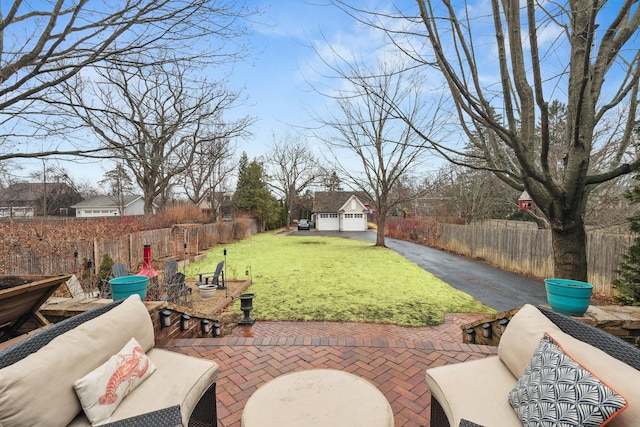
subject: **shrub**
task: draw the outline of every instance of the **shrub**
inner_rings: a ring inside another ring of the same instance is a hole
[[[630,247],[627,254],[623,255],[623,262],[616,271],[620,276],[611,283],[619,290],[620,295],[616,297],[621,304],[640,306],[640,237],[636,237],[633,244]],[[631,232],[637,235],[640,233],[640,210],[629,218],[629,228]],[[633,204],[640,202],[640,186],[636,186],[631,190],[624,196]],[[635,179],[640,179],[640,175],[636,175]]]
[[[178,204],[176,205],[168,206],[163,209],[154,216],[154,228],[164,228],[173,226],[174,224],[197,223],[206,223],[208,219],[207,215],[199,208],[192,204]]]
[[[114,261],[108,253],[105,253],[103,257],[97,273],[97,279],[106,281],[110,278]]]

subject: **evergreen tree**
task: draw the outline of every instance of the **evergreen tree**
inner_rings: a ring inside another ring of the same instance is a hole
[[[267,181],[262,163],[255,160],[249,161],[246,153],[243,153],[240,160],[237,187],[232,200],[233,210],[246,212],[262,221],[267,228],[275,228],[284,224],[279,223],[281,220],[280,206],[278,202],[268,189]]]
[[[616,298],[625,305],[631,305],[640,306],[640,210],[629,217],[629,225],[630,231],[636,235],[634,242],[630,247],[627,254],[623,256],[623,262],[616,272],[620,275],[617,279],[613,281],[613,285],[620,291],[620,295]],[[640,186],[637,185],[626,194],[626,198],[633,204],[640,202]],[[636,175],[635,179],[640,181],[640,175]]]

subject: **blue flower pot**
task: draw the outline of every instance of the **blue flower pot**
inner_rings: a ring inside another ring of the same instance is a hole
[[[149,284],[149,277],[135,275],[133,276],[122,276],[109,280],[109,284],[111,285],[112,297],[114,301],[124,299],[133,294],[139,294],[142,300],[146,297],[148,282]]]
[[[547,294],[547,299],[549,304],[553,310],[559,313],[571,316],[583,316],[587,309],[590,303],[590,299],[593,291],[593,285],[583,282],[565,279],[550,278],[544,280]]]

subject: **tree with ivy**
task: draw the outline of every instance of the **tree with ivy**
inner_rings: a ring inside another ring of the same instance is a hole
[[[232,206],[235,211],[245,212],[255,217],[262,222],[263,228],[271,229],[281,226],[281,207],[277,200],[269,190],[266,176],[263,164],[256,159],[249,161],[247,154],[243,153],[240,160],[238,176],[237,187],[232,200]]]
[[[629,230],[636,236],[633,243],[630,247],[627,254],[623,255],[623,262],[616,271],[620,277],[613,281],[613,285],[621,292],[617,299],[625,305],[631,305],[640,306],[640,211],[636,211],[629,219]],[[625,196],[632,204],[636,204],[640,202],[640,185],[635,185]],[[634,178],[640,181],[640,173]]]

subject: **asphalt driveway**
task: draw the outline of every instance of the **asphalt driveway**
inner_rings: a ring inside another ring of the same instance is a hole
[[[521,306],[526,303],[535,304],[547,304],[545,288],[543,282],[493,267],[489,265],[446,252],[417,244],[396,239],[385,238],[386,246],[428,271],[455,288],[471,295],[478,300],[500,312]],[[375,242],[375,231],[357,232],[320,231],[313,229],[309,231],[293,231],[291,235],[316,235],[358,239]]]

